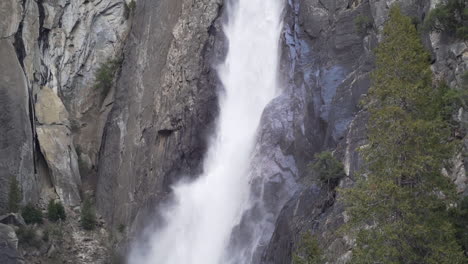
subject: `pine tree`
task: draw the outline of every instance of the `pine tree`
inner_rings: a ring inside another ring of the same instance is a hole
[[[347,228],[356,235],[356,246],[353,251],[352,263],[429,263],[448,264],[467,263],[455,238],[455,231],[449,220],[447,209],[455,197],[453,186],[441,173],[444,162],[453,155],[454,143],[449,141],[450,134],[449,123],[444,112],[446,106],[445,95],[446,89],[441,89],[432,85],[432,73],[430,69],[430,56],[421,43],[417,31],[410,18],[402,14],[399,6],[393,6],[390,12],[390,17],[384,28],[382,42],[376,50],[376,68],[372,76],[373,83],[369,93],[369,103],[368,144],[362,153],[367,165],[366,171],[358,178],[355,188],[342,191],[350,219]]]
[[[47,209],[47,215],[49,220],[55,222],[59,221],[60,220],[65,221],[66,219],[66,214],[65,209],[63,205],[60,201],[56,202],[54,200],[50,200]]]
[[[293,257],[293,264],[321,264],[325,262],[323,253],[318,243],[317,239],[308,232],[303,235],[301,240],[299,248],[294,252]]]
[[[94,209],[90,198],[86,198],[83,203],[82,209],[81,212],[81,224],[84,229],[89,230],[93,230],[95,227],[97,223],[95,210]]]

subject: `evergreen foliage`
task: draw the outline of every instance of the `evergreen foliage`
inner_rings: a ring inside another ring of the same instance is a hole
[[[97,70],[95,76],[95,81],[94,88],[101,91],[102,96],[106,96],[110,90],[112,86],[114,77],[122,62],[122,60],[120,59],[111,59],[106,62],[101,64],[99,68]]]
[[[84,229],[89,230],[93,230],[95,227],[97,222],[96,218],[96,214],[94,208],[90,199],[86,198],[83,203],[81,213],[81,224]]]
[[[300,246],[297,250],[293,255],[293,264],[322,264],[325,262],[322,250],[319,246],[317,239],[309,233],[305,233],[301,240]]]
[[[450,210],[450,216],[453,223],[455,227],[455,235],[458,242],[462,247],[464,251],[466,256],[468,256],[468,197],[464,197],[458,204],[458,205]]]
[[[344,169],[342,164],[337,159],[333,157],[332,153],[328,151],[324,151],[315,155],[315,160],[310,167],[312,170],[318,174],[319,178],[322,182],[332,186],[336,186],[339,181],[344,175]]]
[[[60,201],[56,202],[54,200],[50,200],[47,210],[48,218],[51,221],[56,222],[60,220],[64,221],[65,219],[66,221],[66,216],[65,209],[63,205]]]
[[[131,15],[135,12],[136,6],[136,2],[133,0],[132,0],[128,3],[125,2],[125,4],[124,15],[126,19],[129,19]]]
[[[424,25],[425,30],[430,31],[444,32],[462,39],[468,39],[468,8],[466,2],[463,0],[450,0],[446,3],[442,3],[432,10],[431,11],[425,20]]]
[[[119,225],[117,229],[120,233],[124,233],[126,229],[126,225],[124,224],[119,224]]]
[[[368,32],[368,30],[372,29],[373,25],[371,18],[370,18],[367,16],[361,14],[356,17],[354,21],[356,30],[359,34],[364,35]]]
[[[19,242],[22,245],[26,245],[38,248],[40,247],[42,243],[40,239],[36,234],[36,232],[32,226],[21,226],[16,232]]]
[[[366,172],[358,178],[354,188],[341,190],[343,202],[347,205],[350,218],[346,229],[356,234],[356,246],[353,251],[352,263],[431,263],[448,264],[467,263],[455,238],[456,231],[449,219],[447,208],[454,202],[455,195],[453,185],[441,172],[444,162],[453,155],[455,143],[450,141],[450,125],[444,113],[447,106],[447,89],[433,86],[430,65],[430,56],[421,43],[416,29],[410,18],[402,14],[399,6],[393,6],[390,12],[390,18],[384,28],[382,42],[376,50],[376,68],[372,75],[373,84],[369,92],[369,113],[368,134],[369,144],[362,152],[367,164]]]
[[[22,208],[22,210],[21,215],[27,224],[42,224],[43,222],[43,216],[42,211],[31,204],[29,204]]]

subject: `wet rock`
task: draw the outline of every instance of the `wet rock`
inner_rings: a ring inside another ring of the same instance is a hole
[[[347,176],[339,185],[343,188],[352,186],[354,173],[364,165],[357,149],[366,144],[366,130],[367,114],[365,110],[359,111],[358,103],[366,93],[370,85],[369,73],[373,67],[372,49],[375,48],[381,36],[379,31],[388,17],[389,7],[396,2],[400,3],[404,13],[410,16],[416,21],[422,21],[430,8],[435,6],[434,1],[400,1],[396,0],[382,1],[326,1],[299,0],[293,1],[285,18],[286,29],[285,42],[290,55],[283,55],[286,61],[293,61],[294,68],[283,66],[296,87],[305,87],[305,101],[308,105],[304,120],[304,131],[310,145],[300,144],[308,147],[310,152],[314,153],[328,148],[335,149],[335,155],[343,162]],[[331,263],[345,263],[349,260],[353,241],[333,234],[345,221],[343,205],[335,199],[331,200],[322,194],[320,188],[310,186],[311,176],[299,165],[299,173],[304,190],[299,192],[288,202],[279,215],[271,241],[263,252],[262,263],[290,263],[293,251],[300,241],[300,232],[311,232],[318,237]],[[444,39],[439,33],[425,36],[427,47],[433,49],[435,60],[433,69],[438,79],[445,79],[454,88],[460,85],[460,76],[467,69],[466,46],[462,41]],[[465,160],[458,156],[454,161],[454,169],[450,174],[461,193],[466,192]],[[354,20],[360,15],[368,17],[373,23],[372,29],[360,36],[355,28]],[[303,142],[303,136],[296,134],[293,140]],[[317,10],[316,13],[308,15],[310,10]],[[461,120],[465,116],[462,109]]]
[[[165,0],[161,1],[139,0],[136,7],[134,24],[126,46],[125,60],[122,66],[121,76],[116,87],[115,99],[106,124],[106,129],[100,155],[98,180],[96,196],[98,209],[110,226],[124,224],[130,227],[135,217],[134,228],[145,226],[140,221],[145,221],[147,215],[153,212],[156,204],[166,198],[170,185],[185,175],[197,175],[200,171],[200,164],[206,147],[205,137],[216,114],[216,75],[212,68],[215,55],[213,51],[219,29],[212,26],[220,10],[220,1],[210,0],[194,1],[182,0]]]

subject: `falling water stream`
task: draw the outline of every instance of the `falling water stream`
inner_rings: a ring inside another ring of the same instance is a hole
[[[224,88],[223,92],[219,95],[219,103],[220,111],[215,132],[210,141],[210,145],[203,164],[203,174],[193,182],[173,185],[174,202],[162,212],[165,224],[153,233],[144,252],[132,253],[130,259],[131,264],[224,264],[228,262],[224,258],[233,228],[238,225],[244,210],[249,202],[249,172],[251,155],[256,139],[256,134],[263,110],[278,92],[279,42],[282,23],[283,0],[234,0],[228,8],[228,22],[223,26],[229,45],[225,61],[217,70]],[[242,264],[248,264],[251,260],[243,260]]]

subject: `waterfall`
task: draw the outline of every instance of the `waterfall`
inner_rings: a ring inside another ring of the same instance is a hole
[[[173,186],[174,201],[161,212],[165,224],[152,234],[144,250],[134,250],[130,257],[130,263],[139,264],[224,264],[223,256],[225,255],[233,228],[239,224],[243,212],[249,202],[249,171],[252,151],[256,138],[256,134],[264,108],[278,93],[279,41],[282,25],[283,0],[234,0],[228,8],[228,21],[224,26],[224,32],[228,40],[229,46],[225,61],[217,70],[224,89],[219,96],[219,116],[214,134],[209,142],[209,148],[203,164],[203,172],[198,179],[192,182],[182,182]]]

